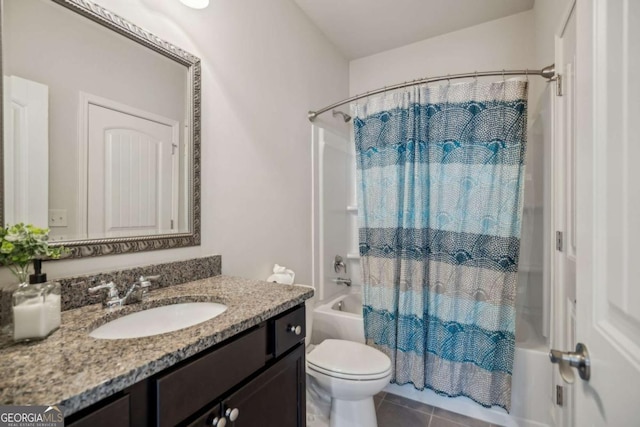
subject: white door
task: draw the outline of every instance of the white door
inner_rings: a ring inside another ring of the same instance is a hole
[[[48,157],[49,149],[48,86],[15,76],[4,76],[4,95],[4,179],[5,223],[10,224],[22,222],[44,228],[48,227],[48,216],[49,164]]]
[[[577,19],[578,48],[576,152],[577,178],[577,314],[576,339],[588,346],[591,362],[591,377],[589,381],[579,381],[576,385],[575,426],[640,426],[640,262],[637,258],[640,252],[635,240],[640,238],[640,24],[640,2],[636,0],[578,0]]]
[[[575,349],[576,307],[576,265],[578,252],[576,230],[576,170],[575,166],[576,144],[576,92],[575,88],[577,75],[576,62],[577,37],[576,32],[576,12],[572,1],[571,8],[558,31],[556,41],[556,71],[562,79],[553,86],[555,104],[554,137],[552,157],[553,171],[554,216],[553,220],[555,236],[553,267],[553,297],[555,318],[552,337],[552,348],[566,350]],[[575,391],[576,382],[580,382],[577,375],[564,362],[559,370],[559,365],[553,365],[553,383],[552,398],[554,406],[553,415],[556,427],[568,427],[574,424]],[[558,85],[561,91],[558,95]]]
[[[88,105],[88,232],[90,238],[129,236],[170,232],[177,223],[173,220],[177,205],[173,192],[177,187],[176,173],[178,157],[173,137],[174,131],[171,126],[137,116],[96,105]]]

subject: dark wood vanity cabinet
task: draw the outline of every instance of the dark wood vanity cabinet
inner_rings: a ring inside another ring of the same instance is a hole
[[[297,427],[305,427],[306,409],[305,355],[305,306],[301,305],[277,316],[214,347],[188,359],[171,368],[143,381],[112,397],[70,417],[66,425],[77,427],[106,425],[113,426],[166,426]]]
[[[257,426],[274,427],[301,427],[305,425],[306,403],[304,375],[305,371],[304,346],[298,345],[296,349],[276,362],[269,368],[224,399],[215,403],[202,415],[187,426],[192,427],[200,427],[216,425],[221,425],[218,421],[225,417],[224,425],[238,427],[253,427]]]

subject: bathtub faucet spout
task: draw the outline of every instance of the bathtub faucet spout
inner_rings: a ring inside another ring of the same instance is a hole
[[[347,286],[351,286],[352,282],[350,278],[341,278],[339,277],[332,280],[332,281],[338,284],[343,284]]]

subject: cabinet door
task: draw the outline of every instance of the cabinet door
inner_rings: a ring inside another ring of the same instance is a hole
[[[227,419],[232,427],[305,427],[306,410],[305,373],[305,360],[304,345],[299,345],[297,349],[279,361],[223,402],[223,409]]]
[[[130,407],[129,396],[126,395],[113,401],[74,421],[65,420],[65,424],[69,427],[124,427],[130,425]]]
[[[208,403],[221,397],[229,390],[250,376],[264,366],[265,362],[266,342],[266,327],[261,327],[256,330],[248,333],[233,341],[203,356],[184,364],[170,372],[159,376],[155,381],[155,390],[157,398],[156,420],[159,427],[169,427],[174,426],[201,410]]]

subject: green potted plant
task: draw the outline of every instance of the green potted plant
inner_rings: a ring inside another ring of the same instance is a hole
[[[0,230],[0,263],[5,266],[17,277],[20,284],[26,284],[28,279],[30,266],[35,259],[42,259],[46,258],[57,259],[62,255],[63,247],[50,247],[48,240],[49,229],[39,228],[32,225],[27,225],[20,223],[15,225],[6,227]]]
[[[13,324],[14,340],[19,341],[45,338],[59,327],[61,318],[60,284],[56,282],[46,282],[46,275],[40,274],[40,265],[42,259],[57,259],[63,254],[64,248],[50,246],[48,240],[49,230],[28,224],[20,223],[0,229],[0,264],[7,267],[17,278],[19,282],[19,287],[13,294],[12,302],[14,326]],[[29,269],[34,260],[37,265],[34,283],[29,283]]]

